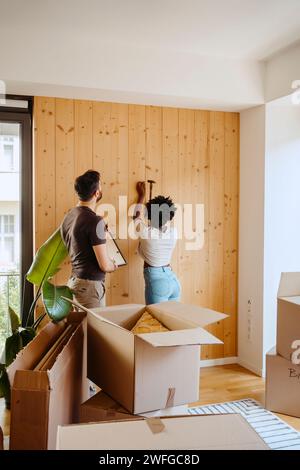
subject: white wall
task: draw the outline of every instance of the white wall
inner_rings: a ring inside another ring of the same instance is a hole
[[[263,292],[264,232],[264,181],[265,175],[264,171],[265,159],[265,105],[242,111],[240,117],[240,204],[239,227],[239,284],[238,317],[239,321],[238,336],[238,347],[239,363],[261,376],[263,367]],[[250,314],[248,312],[249,306],[247,301],[251,302]],[[250,329],[250,338],[248,338],[248,325]],[[247,325],[249,319],[251,324]]]
[[[266,166],[265,197],[265,244],[264,303],[264,354],[276,344],[276,298],[281,271],[300,271],[300,218],[299,214],[300,208],[300,106],[293,105],[288,98],[283,100],[279,100],[266,106]]]
[[[265,76],[265,102],[269,102],[272,100],[289,95],[293,91],[291,85],[294,80],[300,80],[300,43],[283,51],[267,61],[266,63]]]

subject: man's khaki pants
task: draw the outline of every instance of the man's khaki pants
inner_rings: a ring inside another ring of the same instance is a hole
[[[82,279],[73,276],[72,275],[67,284],[73,293],[75,300],[79,302],[83,306],[87,308],[92,308],[105,307],[105,288],[104,281],[97,281]],[[101,389],[87,379],[83,381],[82,393],[82,397],[84,401],[89,399],[92,392],[95,393]],[[85,335],[83,357],[83,376],[87,378],[87,323],[85,318],[84,323],[84,327]]]
[[[105,307],[105,288],[104,281],[97,281],[78,278],[72,275],[68,282],[68,286],[72,291],[76,301],[86,308],[92,308]]]

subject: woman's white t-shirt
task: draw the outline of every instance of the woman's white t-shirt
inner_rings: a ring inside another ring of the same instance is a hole
[[[149,266],[158,267],[170,264],[173,251],[176,245],[177,237],[177,229],[167,224],[160,229],[157,229],[147,225],[145,223],[139,216],[135,221],[136,231],[140,240],[138,250],[140,255]]]

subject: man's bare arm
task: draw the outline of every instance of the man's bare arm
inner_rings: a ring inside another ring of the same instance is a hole
[[[103,272],[109,273],[114,271],[117,269],[117,265],[110,259],[107,252],[107,248],[106,244],[99,244],[101,245],[97,245],[93,246],[94,251],[100,268]]]

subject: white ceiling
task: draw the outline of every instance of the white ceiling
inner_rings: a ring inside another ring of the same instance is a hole
[[[229,110],[239,110],[265,103],[266,89],[272,88],[272,98],[282,96],[290,91],[290,81],[300,76],[300,45],[281,54],[276,53],[300,41],[300,0],[0,0],[0,83],[5,84],[7,93],[39,95],[147,104]],[[273,68],[269,66],[270,61],[275,63]],[[275,54],[273,60],[265,61]],[[287,59],[279,59],[286,55]],[[268,80],[266,87],[266,71]]]
[[[173,50],[209,56],[229,58],[262,60],[294,42],[300,39],[300,0],[83,0],[0,0],[0,29],[10,35],[16,33],[25,38],[34,35],[37,40],[42,40],[46,49],[48,39],[59,48],[62,41],[72,44],[73,34],[94,44],[104,45],[108,43],[146,47],[158,47],[162,50]]]

